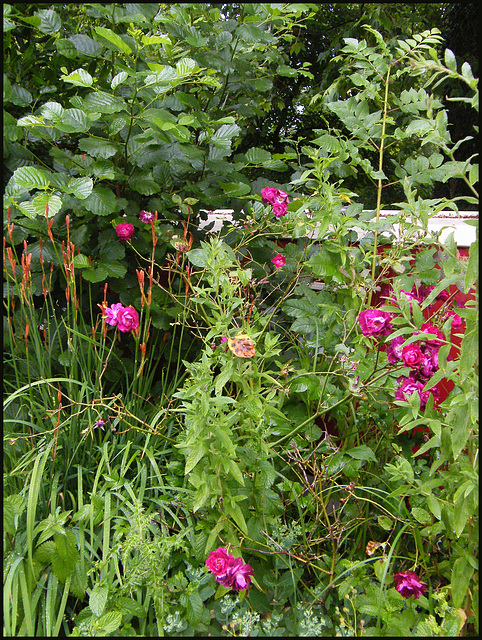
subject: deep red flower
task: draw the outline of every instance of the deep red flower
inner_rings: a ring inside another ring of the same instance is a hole
[[[388,335],[392,329],[390,322],[391,318],[391,314],[377,309],[368,309],[360,312],[358,319],[362,333],[366,336],[373,336],[378,337],[382,335]]]
[[[420,595],[428,590],[427,585],[420,580],[415,572],[411,571],[404,572],[399,572],[394,575],[395,586],[396,590],[405,598],[408,598],[413,595],[414,599],[418,599]]]
[[[128,223],[121,223],[116,226],[115,230],[120,240],[125,241],[133,237],[135,232],[135,228],[132,224]]]

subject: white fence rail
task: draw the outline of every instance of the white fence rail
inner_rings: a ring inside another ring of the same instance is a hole
[[[447,210],[440,212],[434,217],[429,220],[428,227],[430,231],[442,231],[440,238],[442,243],[452,231],[454,234],[454,238],[458,247],[468,247],[476,240],[476,227],[466,223],[471,220],[478,220],[478,211],[460,211],[459,214],[451,210]],[[211,232],[217,232],[221,230],[224,222],[232,222],[233,209],[219,209],[211,211],[203,210],[207,215],[207,220],[199,220],[199,228],[204,228],[212,222],[215,222]],[[397,214],[399,210],[383,210],[381,213],[381,219]],[[399,237],[399,225],[394,223],[393,227],[396,237]],[[360,238],[362,234],[361,229],[354,227]],[[316,229],[309,234],[310,237],[316,237]]]

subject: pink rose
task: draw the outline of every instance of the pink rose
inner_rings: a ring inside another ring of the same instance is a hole
[[[413,369],[418,369],[420,364],[424,361],[424,356],[420,348],[419,344],[414,343],[403,347],[402,352],[402,359],[405,365]]]
[[[394,575],[395,587],[398,592],[405,598],[408,598],[413,595],[414,599],[418,599],[420,595],[428,590],[427,585],[419,579],[415,572],[411,571],[404,572],[406,573],[399,572]]]
[[[129,306],[119,310],[117,314],[117,325],[118,329],[122,332],[126,332],[134,330],[138,328],[139,324],[139,319],[137,311],[131,306]]]
[[[275,267],[277,269],[282,268],[286,263],[286,257],[285,257],[278,253],[271,261]]]
[[[395,391],[394,398],[399,401],[407,401],[410,396],[414,393],[418,393],[420,400],[420,407],[422,410],[425,408],[431,393],[434,397],[435,403],[439,398],[439,391],[437,387],[434,387],[426,391],[422,391],[425,385],[425,382],[418,379],[416,373],[411,373],[408,378],[401,376],[397,381],[400,385],[398,389]]]
[[[451,328],[455,330],[461,330],[463,327],[463,318],[454,312],[450,310],[449,310],[446,315],[444,319],[445,320],[447,320],[450,316],[452,319]]]
[[[402,358],[402,352],[401,345],[406,339],[402,336],[398,336],[390,341],[387,345],[386,352],[389,363],[393,364],[397,364]]]
[[[373,336],[377,337],[390,334],[392,328],[390,322],[391,318],[391,314],[377,309],[367,309],[359,313],[358,319],[362,333],[366,336]]]
[[[148,223],[154,220],[154,214],[150,212],[143,210],[141,210],[139,214],[139,219],[144,223]]]
[[[215,551],[211,551],[205,563],[209,570],[218,577],[225,575],[228,567],[233,560],[234,562],[234,557],[230,554],[228,554],[225,548],[219,548]]]
[[[245,590],[251,581],[250,574],[254,573],[251,566],[243,563],[242,558],[235,558],[226,551],[226,549],[221,547],[215,551],[211,551],[205,563],[208,568],[216,577],[216,581],[222,585],[237,590]]]
[[[132,224],[128,223],[121,223],[116,226],[115,231],[121,241],[125,241],[133,237],[135,232],[135,228]]]
[[[287,203],[283,202],[278,202],[274,204],[273,205],[273,212],[275,216],[275,217],[279,218],[283,216],[287,213],[288,205]]]
[[[118,321],[117,318],[119,312],[124,306],[120,303],[116,303],[105,309],[105,319],[106,323],[112,326],[116,326]]]
[[[428,334],[426,342],[435,346],[442,346],[446,341],[444,334],[437,327],[430,324],[427,322],[422,324],[420,332],[415,333],[424,333]]]
[[[438,352],[439,348],[431,344],[427,344],[422,347],[423,359],[420,365],[420,372],[424,377],[429,378],[438,370]]]
[[[252,580],[250,574],[254,573],[251,565],[244,564],[242,558],[237,558],[232,560],[227,568],[226,573],[216,577],[216,581],[226,587],[230,587],[235,590],[245,590]]]
[[[279,192],[280,191],[276,188],[272,187],[267,187],[261,190],[262,202],[272,204],[272,205],[276,203]]]

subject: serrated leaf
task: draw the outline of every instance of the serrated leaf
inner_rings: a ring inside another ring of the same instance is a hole
[[[270,152],[260,148],[253,147],[248,150],[245,154],[247,161],[253,164],[262,164],[270,160],[271,160],[271,154]]]
[[[25,500],[20,494],[13,494],[4,498],[3,503],[3,525],[6,532],[11,535],[15,535],[17,520],[23,512],[26,505]]]
[[[108,276],[116,278],[123,278],[127,271],[127,267],[123,263],[113,260],[99,260],[98,268],[106,270]]]
[[[83,202],[83,206],[89,211],[90,211],[96,215],[104,216],[113,213],[118,209],[117,198],[110,189],[103,187],[94,187],[91,193]]]
[[[193,592],[188,595],[187,601],[188,605],[186,609],[186,616],[188,621],[191,625],[195,625],[199,624],[202,620],[204,607],[204,604],[199,593]]]
[[[76,108],[70,108],[65,110],[61,121],[55,124],[55,128],[66,133],[79,133],[88,131],[90,125],[86,113],[80,109]]]
[[[83,279],[93,283],[103,282],[108,276],[108,273],[106,269],[102,267],[97,268],[87,269],[82,272]]]
[[[46,215],[46,207],[48,204],[49,212],[49,219],[59,212],[62,206],[62,201],[59,196],[46,194],[41,194],[36,197],[30,202],[23,202],[18,204],[18,208],[28,217],[33,219],[33,218]]]
[[[71,575],[77,562],[79,555],[76,544],[74,532],[70,531],[66,531],[65,534],[58,534],[54,536],[54,540],[56,548],[56,552],[52,560],[52,569],[59,580],[64,581]]]
[[[176,77],[191,75],[200,69],[197,65],[196,61],[190,58],[184,58],[177,62],[176,67]]]
[[[93,157],[103,159],[107,159],[115,155],[119,149],[117,144],[110,142],[106,139],[92,138],[84,138],[79,141],[79,148]]]
[[[60,76],[61,80],[68,83],[72,84],[76,86],[87,87],[91,87],[93,83],[93,78],[88,72],[81,68],[79,68],[68,75],[64,75]]]
[[[13,180],[20,186],[28,190],[37,189],[41,189],[49,186],[50,182],[42,170],[32,166],[25,166],[17,168],[13,175]]]
[[[67,188],[74,196],[82,200],[88,197],[92,193],[93,187],[93,182],[91,178],[87,177],[82,177],[80,178],[76,178],[72,180],[68,183]]]
[[[97,91],[88,94],[84,99],[84,107],[92,111],[101,113],[112,114],[120,111],[125,108],[127,111],[127,106],[124,100],[118,97],[102,91]]]
[[[103,586],[97,583],[92,590],[89,599],[89,607],[92,612],[96,617],[100,618],[104,612],[108,597],[109,591],[107,586]]]
[[[132,53],[132,50],[128,44],[124,42],[120,36],[116,34],[110,29],[103,27],[94,27],[95,32],[100,36],[106,40],[110,45],[128,55]]]
[[[234,138],[239,132],[241,130],[239,126],[235,124],[224,124],[212,135],[209,142],[219,148],[227,150],[231,148],[231,143]]]
[[[100,632],[104,635],[111,633],[113,633],[118,630],[122,623],[122,613],[119,611],[111,611],[101,616],[98,620],[94,622],[93,626]]]
[[[58,102],[50,101],[41,106],[40,111],[43,117],[48,120],[52,120],[56,122],[63,117],[64,113],[64,108]]]
[[[78,269],[89,268],[89,258],[83,254],[78,254],[74,256],[73,263],[74,268]]]

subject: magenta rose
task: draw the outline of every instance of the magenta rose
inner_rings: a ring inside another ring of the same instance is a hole
[[[118,321],[117,318],[119,311],[125,307],[120,303],[116,303],[105,309],[105,319],[106,323],[112,326],[116,326]]]
[[[420,365],[420,371],[423,376],[427,378],[432,377],[439,367],[438,364],[438,352],[439,348],[431,344],[427,344],[422,347],[423,359]]]
[[[125,332],[132,331],[138,328],[139,324],[139,319],[137,311],[131,306],[129,306],[119,310],[117,313],[117,327],[121,332]]]
[[[378,337],[382,335],[388,335],[392,329],[390,322],[391,318],[391,314],[377,309],[368,309],[361,312],[358,317],[362,333],[366,336],[373,336]]]
[[[278,253],[271,261],[275,267],[277,269],[282,268],[286,263],[286,257],[285,257]]]
[[[419,579],[415,572],[411,571],[404,572],[406,573],[399,572],[394,575],[395,587],[398,592],[405,598],[408,598],[413,595],[414,599],[418,599],[420,595],[428,590],[427,585]]]
[[[422,324],[420,332],[415,333],[424,333],[428,334],[426,340],[427,344],[431,344],[438,347],[443,345],[446,342],[444,334],[435,326],[427,322]]]
[[[254,572],[251,566],[247,564],[244,564],[242,558],[234,558],[227,567],[225,574],[216,576],[216,581],[225,587],[229,587],[235,590],[245,590],[251,581],[251,575]]]
[[[386,352],[389,363],[393,364],[397,364],[402,358],[402,350],[401,346],[406,339],[402,336],[398,336],[390,341],[387,345]]]
[[[133,237],[135,232],[135,228],[132,224],[128,223],[121,223],[116,226],[115,231],[121,241],[125,241]]]
[[[439,391],[437,387],[434,387],[426,391],[422,391],[426,382],[418,379],[415,373],[411,373],[408,377],[400,377],[397,381],[400,385],[398,389],[395,391],[394,398],[399,401],[407,401],[410,396],[414,393],[418,393],[420,400],[420,409],[424,410],[431,393],[434,397],[434,401],[437,402],[439,398]]]
[[[422,352],[418,343],[412,343],[402,348],[402,359],[404,364],[409,367],[413,369],[418,369],[424,359],[424,356]]]
[[[209,570],[218,577],[225,575],[229,565],[234,561],[234,557],[231,554],[227,553],[226,549],[221,547],[215,551],[211,551],[205,563]]]
[[[141,210],[139,214],[139,219],[144,223],[149,223],[154,220],[154,214],[150,212],[143,210]]]
[[[278,202],[273,205],[273,212],[276,218],[279,218],[283,216],[287,213],[288,205],[287,203],[283,202]]]
[[[267,203],[274,205],[278,201],[277,199],[279,194],[279,190],[274,187],[267,187],[261,190],[262,202]]]

